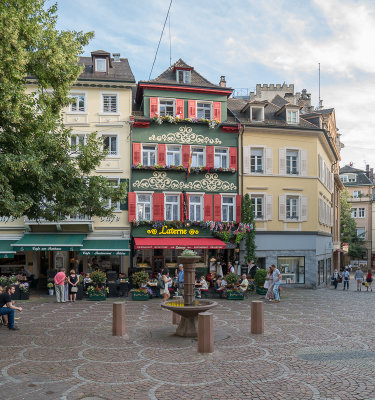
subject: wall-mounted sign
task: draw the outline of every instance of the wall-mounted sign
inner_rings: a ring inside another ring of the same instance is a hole
[[[167,225],[165,225],[160,229],[155,229],[157,228],[149,229],[146,232],[147,234],[152,236],[163,235],[186,235],[195,236],[199,234],[199,230],[192,228],[170,228],[169,229]]]

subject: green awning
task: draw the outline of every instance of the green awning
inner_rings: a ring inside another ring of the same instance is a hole
[[[0,240],[0,258],[14,258],[15,250],[10,246],[17,241],[13,240]]]
[[[116,239],[112,240],[83,240],[83,246],[80,250],[79,254],[82,255],[128,255],[130,251],[129,246],[129,240],[121,239]]]
[[[39,234],[29,233],[31,234],[26,234],[18,241],[11,245],[15,251],[78,251],[82,247],[82,243],[86,235],[84,234]]]

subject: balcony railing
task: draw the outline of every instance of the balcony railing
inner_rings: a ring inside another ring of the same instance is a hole
[[[24,221],[28,224],[32,223],[33,224],[56,224],[56,223],[60,224],[73,223],[92,222],[93,218],[86,215],[77,215],[73,216],[68,216],[63,219],[56,221],[50,221],[46,219],[42,218],[35,220],[25,217]]]

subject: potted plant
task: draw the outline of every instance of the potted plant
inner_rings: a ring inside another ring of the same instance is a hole
[[[149,293],[147,289],[148,288],[142,287],[147,284],[148,280],[148,274],[143,270],[140,271],[135,273],[134,273],[132,277],[133,281],[133,284],[137,286],[137,288],[131,290],[132,298],[132,300],[137,301],[145,300],[149,300]]]
[[[8,286],[9,281],[7,276],[0,276],[0,287],[1,285],[4,289],[7,285]]]
[[[226,291],[227,299],[230,300],[243,300],[244,296],[244,294],[238,286],[239,280],[240,277],[235,273],[230,272],[232,273],[228,273],[225,277],[225,279],[227,283],[228,290]]]
[[[254,279],[256,286],[256,292],[261,295],[265,295],[267,293],[267,289],[265,288],[264,287],[265,280],[267,275],[267,271],[264,269],[258,269],[255,274]]]
[[[92,271],[90,276],[93,283],[98,286],[101,286],[106,283],[106,274],[103,272],[99,270]]]
[[[28,300],[29,298],[29,283],[25,282],[19,285],[20,291],[20,300]]]
[[[90,302],[91,301],[102,301],[106,300],[107,293],[109,292],[108,288],[104,287],[99,287],[95,285],[90,285],[92,286],[89,286],[86,293],[88,294]]]
[[[48,291],[50,296],[53,296],[54,294],[54,284],[51,282],[47,283],[47,285]]]

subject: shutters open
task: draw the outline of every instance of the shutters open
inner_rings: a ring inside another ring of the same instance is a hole
[[[236,195],[236,222],[239,223],[241,222],[241,204],[242,196],[240,195]]]
[[[133,143],[133,165],[136,165],[141,163],[141,143]]]
[[[272,175],[273,173],[273,149],[268,147],[266,147],[265,150],[265,173],[268,175]]]
[[[184,119],[184,99],[176,99],[176,110],[175,115],[177,118]]]
[[[222,218],[221,217],[221,195],[217,194],[215,194],[214,197],[214,221],[216,222],[220,222]]]
[[[158,102],[159,102],[157,97],[151,97],[149,98],[150,104],[150,118],[152,118],[158,115]]]
[[[183,145],[182,148],[182,164],[184,168],[188,168],[189,167],[190,157],[190,145]]]
[[[251,170],[251,147],[249,146],[244,146],[243,149],[243,173],[246,174],[250,174]]]
[[[183,221],[185,220],[184,203],[184,193],[180,193],[180,220]]]
[[[218,121],[221,122],[221,102],[213,102],[213,119]]]
[[[264,219],[268,220],[272,220],[273,218],[273,195],[265,195],[266,206],[265,210],[266,218]]]
[[[158,144],[158,164],[165,166],[166,164],[166,145],[164,144]]]
[[[136,220],[136,193],[132,192],[128,192],[128,216],[129,222],[134,222],[132,221]]]
[[[230,168],[237,170],[237,147],[230,147]]]
[[[197,113],[196,100],[188,100],[188,118],[197,118]]]
[[[300,221],[307,221],[308,213],[308,200],[307,196],[300,196],[301,208],[301,214]]]
[[[204,197],[204,221],[211,221],[213,220],[213,216],[212,199],[212,195],[210,194],[205,194]]]
[[[280,148],[279,151],[279,175],[285,175],[286,173],[286,149],[284,148]]]
[[[285,221],[286,219],[286,196],[284,195],[279,195],[279,220]]]
[[[214,146],[206,146],[206,167],[209,168],[214,168]]]

